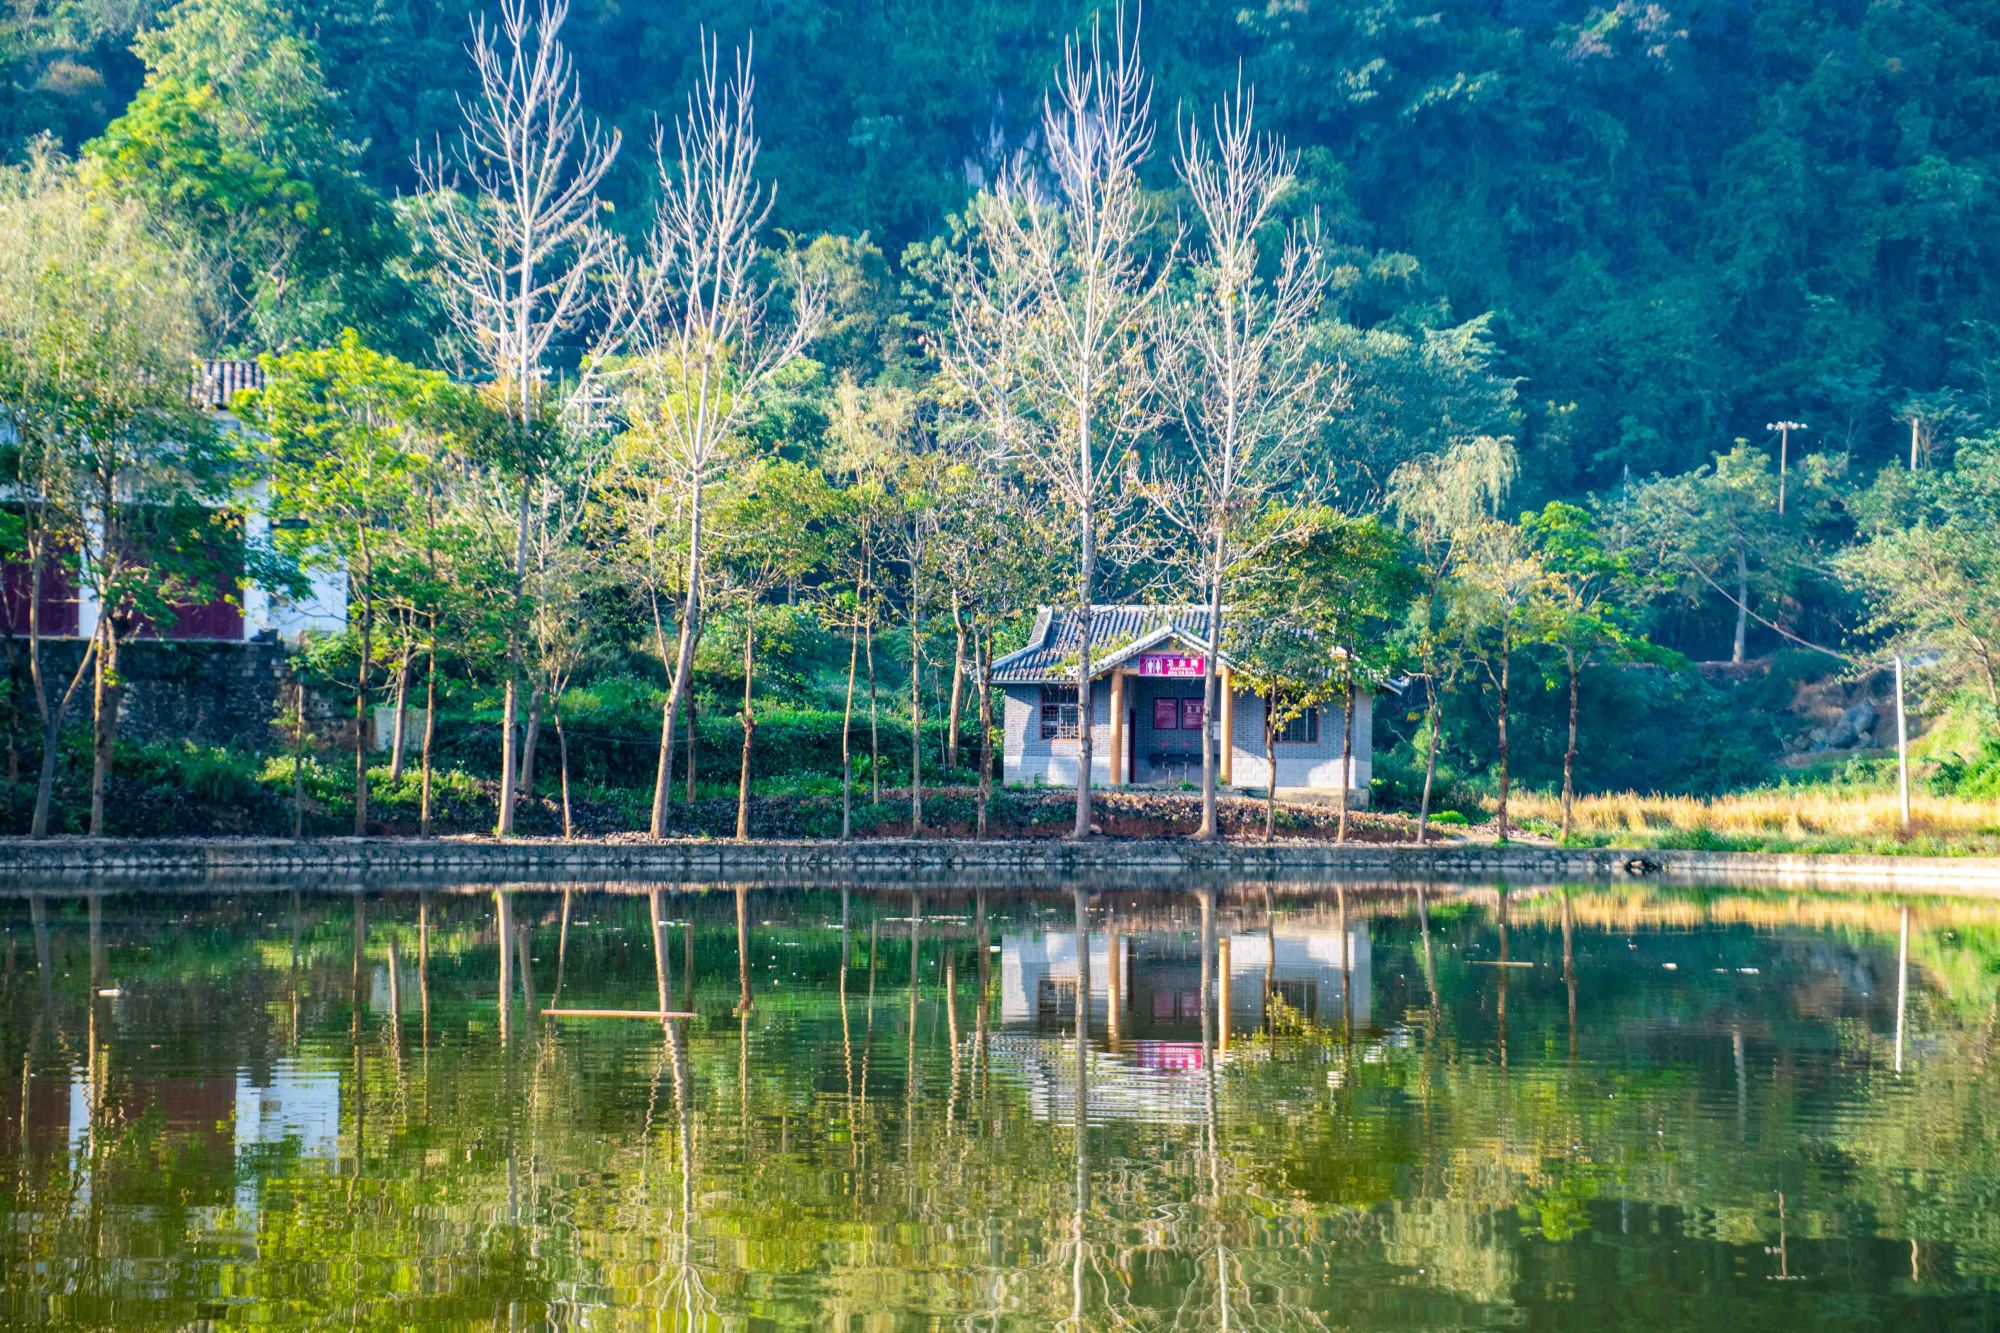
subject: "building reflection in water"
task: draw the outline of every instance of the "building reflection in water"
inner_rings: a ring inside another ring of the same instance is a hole
[[[1197,1124],[1203,1117],[1202,949],[1199,935],[1177,932],[1095,930],[1087,938],[1090,1118]],[[1248,930],[1217,937],[1216,1000],[1228,1017],[1214,1039],[1218,1061],[1237,1059],[1246,1049],[1239,1038],[1262,1031],[1283,1011],[1339,1031],[1346,1023],[1365,1028],[1370,1015],[1370,940],[1366,921],[1355,921],[1344,935],[1336,928]],[[1066,1119],[1074,1113],[1072,1055],[1066,1037],[1076,1029],[1077,935],[1068,930],[1003,935],[1000,945],[1000,1027],[992,1039],[994,1064],[1021,1077],[1038,1118]]]

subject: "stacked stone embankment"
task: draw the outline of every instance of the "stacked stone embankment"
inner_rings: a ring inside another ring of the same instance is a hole
[[[1017,841],[914,840],[725,842],[704,840],[323,839],[0,840],[0,889],[18,892],[81,881],[114,886],[209,885],[263,881],[380,887],[404,883],[613,882],[839,883],[924,881],[941,884],[1085,883],[1119,885],[1326,878],[1539,882],[1627,877],[1676,881],[2000,895],[2000,859],[1818,856],[1449,843],[1432,846],[1312,843],[1205,843],[1181,840]]]

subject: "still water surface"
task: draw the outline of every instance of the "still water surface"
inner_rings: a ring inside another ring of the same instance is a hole
[[[780,1328],[1985,1329],[2000,1326],[2000,1078],[1994,1059],[2000,904],[1714,890],[1250,887],[1224,891],[729,890],[44,895],[0,898],[0,1323],[18,1327],[305,1326]],[[688,1019],[562,1016],[551,1009],[663,1009]]]

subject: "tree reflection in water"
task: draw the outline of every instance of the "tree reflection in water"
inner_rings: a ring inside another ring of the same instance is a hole
[[[2000,1240],[1989,1223],[2000,1174],[1993,1039],[2000,1016],[2000,905],[1637,887],[1328,889],[1262,883],[1209,892],[681,888],[618,893],[573,886],[387,893],[38,893],[0,901],[0,1098],[0,1324],[98,1326],[256,1319],[279,1324],[653,1323],[663,1327],[1381,1328],[1544,1323],[1745,1327],[1824,1321],[1981,1328],[1999,1318]],[[538,980],[567,1005],[692,1009],[691,1020],[538,1021]],[[870,1063],[878,1027],[894,1056]]]

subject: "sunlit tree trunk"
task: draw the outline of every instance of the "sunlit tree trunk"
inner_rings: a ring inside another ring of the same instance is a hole
[[[870,717],[871,771],[871,804],[879,806],[881,799],[881,774],[879,735],[879,702],[872,637],[872,613],[864,624],[864,655],[866,667]]]
[[[63,692],[52,701],[44,677],[39,589],[45,566],[39,556],[30,566],[31,591],[27,599],[29,619],[29,668],[41,721],[41,749],[30,835],[34,839],[48,836],[54,785],[59,756],[61,729],[84,679],[93,671],[99,640],[93,635]]]
[[[1510,634],[1503,632],[1500,647],[1498,690],[1497,738],[1499,767],[1498,836],[1503,841],[1507,839],[1509,832],[1510,760],[1509,731],[1510,676],[1512,642]]]
[[[1195,837],[1211,841],[1220,835],[1217,808],[1219,773],[1217,730],[1219,682],[1219,654],[1222,637],[1224,564],[1226,556],[1226,533],[1217,530],[1207,579],[1209,649],[1204,658],[1202,730],[1202,783],[1200,820]],[[1220,737],[1220,745],[1230,744],[1229,737]]]
[[[850,630],[850,659],[844,698],[841,749],[842,771],[842,813],[841,836],[844,841],[852,837],[852,795],[853,791],[852,756],[852,734],[854,705],[860,646],[860,630],[853,626]]]
[[[569,754],[559,693],[551,699],[552,718],[558,742],[560,793],[563,835],[566,840],[573,836]]]
[[[1435,674],[1427,674],[1425,678],[1426,696],[1426,722],[1428,733],[1424,778],[1420,803],[1416,841],[1419,846],[1426,845],[1427,829],[1433,794],[1437,756],[1440,743],[1441,713]]]
[[[1574,792],[1574,766],[1578,741],[1579,689],[1580,668],[1574,648],[1566,645],[1565,654],[1568,683],[1567,736],[1563,772],[1561,837],[1566,842],[1571,835]]]
[[[1739,665],[1745,661],[1748,617],[1748,573],[1746,553],[1739,547],[1735,553],[1736,579],[1736,613],[1731,662]]]
[[[88,833],[93,837],[105,836],[106,828],[106,800],[113,767],[115,742],[122,689],[118,682],[118,637],[107,608],[100,611],[98,650],[94,656],[93,705],[93,762]]]
[[[1080,639],[1076,675],[1078,715],[1078,765],[1074,822],[1071,836],[1078,840],[1088,839],[1091,830],[1094,741],[1094,712],[1091,674],[1094,609],[1092,598],[1096,554],[1095,547],[1094,519],[1086,505],[1081,546],[1078,587],[1079,601],[1077,612]],[[1087,438],[1081,447],[1088,452]]]
[[[921,666],[922,658],[921,620],[921,602],[916,563],[913,559],[909,615],[910,661],[909,692],[911,739],[910,806],[909,836],[916,837],[922,833],[923,808],[922,803],[922,748]]]
[[[406,719],[412,656],[405,650],[399,658],[393,696],[394,706],[388,780],[392,783],[399,782],[403,774],[406,745]],[[407,645],[407,631],[403,637]]]
[[[437,700],[437,614],[434,609],[430,614],[430,632],[426,655],[425,719],[420,751],[420,834],[428,838],[433,831],[433,784],[435,727]]]
[[[368,707],[374,645],[374,588],[371,551],[364,527],[359,546],[360,559],[356,569],[359,610],[359,649],[356,671],[354,717],[354,836],[366,835],[369,800],[367,758],[369,731]]]
[[[992,792],[992,702],[993,698],[992,675],[993,656],[992,635],[989,627],[984,636],[984,642],[977,650],[979,737],[979,771],[975,835],[982,839],[988,835]]]
[[[738,841],[747,841],[749,837],[749,808],[752,768],[752,750],[756,724],[753,711],[754,648],[755,632],[754,606],[746,606],[743,657],[742,663],[744,680],[741,717],[742,743],[735,836]]]
[[[1264,841],[1268,844],[1274,840],[1277,775],[1275,743],[1276,729],[1272,723],[1276,705],[1275,693],[1267,694],[1264,705],[1263,735],[1267,765],[1267,787],[1264,832]]]
[[[1336,843],[1344,843],[1347,837],[1351,799],[1351,783],[1354,746],[1354,729],[1355,685],[1350,671],[1344,690],[1344,708],[1341,759],[1340,802],[1337,826]]]
[[[689,711],[689,738],[693,745],[692,674],[695,643],[699,628],[703,522],[703,486],[697,481],[691,492],[690,541],[686,573],[687,582],[680,613],[675,661],[669,684],[669,693],[662,712],[662,730],[649,832],[653,838],[664,837],[671,784],[676,720],[686,698]],[[694,799],[691,787],[689,801]]]
[[[525,722],[519,769],[519,795],[532,801],[535,791],[535,772],[540,728],[546,699],[546,685],[538,682],[531,693]]]
[[[946,768],[956,771],[960,763],[960,728],[966,672],[967,632],[961,607],[954,601],[952,612],[954,631],[954,660],[949,698],[945,761]]]
[[[303,682],[295,682],[293,686],[292,751],[292,836],[296,839],[303,835],[304,809],[305,767],[307,756],[305,710],[305,688]]]

